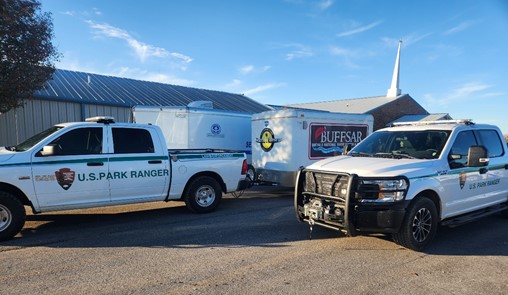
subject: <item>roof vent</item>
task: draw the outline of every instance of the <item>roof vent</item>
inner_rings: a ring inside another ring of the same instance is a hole
[[[194,101],[188,104],[187,106],[189,107],[202,108],[213,109],[213,103],[210,101],[201,100],[199,101]]]

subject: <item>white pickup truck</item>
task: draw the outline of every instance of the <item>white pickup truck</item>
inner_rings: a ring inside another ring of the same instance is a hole
[[[202,213],[213,211],[222,198],[222,193],[232,192],[246,188],[249,182],[246,178],[247,164],[245,153],[238,152],[195,150],[168,150],[165,140],[159,127],[154,125],[115,123],[112,117],[96,117],[83,122],[58,124],[30,138],[19,145],[0,149],[0,241],[10,239],[22,229],[26,216],[25,206],[31,206],[33,213],[158,201],[183,200],[191,211]]]
[[[364,233],[391,233],[394,241],[407,248],[420,251],[430,244],[436,233],[438,224],[455,226],[499,211],[508,217],[508,155],[507,146],[499,129],[491,125],[475,124],[470,120],[415,123],[400,123],[395,126],[379,130],[368,137],[345,155],[323,160],[300,170],[295,191],[295,207],[297,218],[310,224],[321,226],[342,231],[347,235],[352,236]]]

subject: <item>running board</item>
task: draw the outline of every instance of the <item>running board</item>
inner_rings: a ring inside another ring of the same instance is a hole
[[[508,210],[508,203],[504,203],[499,205],[483,209],[462,215],[454,217],[452,217],[441,222],[442,226],[454,227],[459,226],[463,224],[468,223],[487,216],[506,210]]]

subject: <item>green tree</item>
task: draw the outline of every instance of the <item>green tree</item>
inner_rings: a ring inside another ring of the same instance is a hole
[[[32,98],[34,91],[43,88],[45,82],[49,80],[55,70],[54,63],[59,58],[59,54],[51,42],[53,37],[53,26],[50,12],[41,12],[40,8],[41,4],[36,0],[0,0],[0,113],[23,105],[24,100]]]

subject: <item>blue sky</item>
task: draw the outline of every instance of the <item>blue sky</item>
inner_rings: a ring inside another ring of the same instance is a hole
[[[449,113],[454,119],[471,118],[478,122],[499,125],[504,133],[508,132],[508,0],[430,0],[426,1],[372,0],[341,1],[337,0],[206,0],[164,1],[42,0],[42,10],[52,12],[55,36],[54,43],[63,56],[57,64],[58,68],[244,94],[262,103],[283,105],[288,104],[385,95],[390,86],[399,38],[403,41],[400,70],[400,87],[431,113]]]

